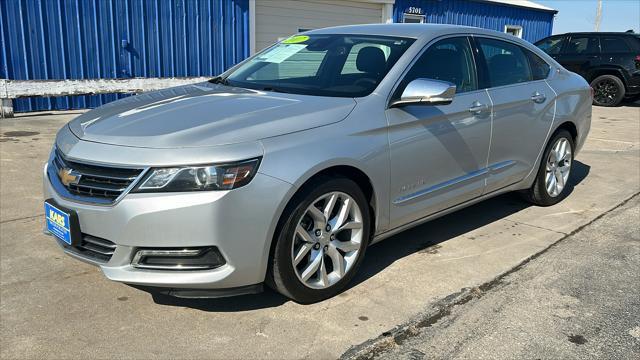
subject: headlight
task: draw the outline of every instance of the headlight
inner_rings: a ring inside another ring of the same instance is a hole
[[[254,159],[233,164],[215,165],[191,166],[164,168],[154,168],[150,170],[133,192],[181,192],[196,191],[229,190],[243,186],[249,183],[257,171],[260,159]]]

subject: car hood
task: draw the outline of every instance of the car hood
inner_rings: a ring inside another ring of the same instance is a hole
[[[206,83],[200,83],[141,94],[114,102],[88,112],[71,121],[69,125],[71,131],[82,140],[124,146],[158,148],[200,147],[247,142],[304,130],[341,121],[352,111],[356,103],[353,98],[322,97],[266,92]]]

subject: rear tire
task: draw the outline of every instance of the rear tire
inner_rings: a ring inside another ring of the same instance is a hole
[[[621,103],[625,96],[625,89],[624,84],[621,79],[613,75],[601,75],[593,80],[590,85],[594,90],[594,95],[593,104],[598,106],[609,107],[617,106]]]
[[[556,204],[564,199],[569,193],[569,186],[571,171],[573,165],[574,143],[572,135],[567,130],[561,129],[554,134],[548,143],[543,155],[536,178],[531,188],[525,192],[526,199],[532,203],[539,206],[550,206]]]
[[[274,238],[275,244],[271,255],[269,270],[267,276],[267,284],[275,290],[299,303],[314,303],[335,296],[345,288],[355,275],[364,257],[369,242],[370,232],[370,215],[369,206],[365,196],[357,184],[349,179],[341,177],[321,177],[309,183],[296,194],[282,216],[281,222]]]

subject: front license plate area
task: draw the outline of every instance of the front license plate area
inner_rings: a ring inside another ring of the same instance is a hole
[[[45,218],[47,229],[50,233],[70,246],[75,246],[79,244],[81,235],[77,213],[72,210],[64,208],[58,205],[53,200],[49,199],[46,200],[44,205],[45,209]]]

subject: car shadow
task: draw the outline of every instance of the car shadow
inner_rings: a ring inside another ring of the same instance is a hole
[[[622,102],[620,103],[620,107],[640,107],[640,94],[635,95],[624,98]]]
[[[533,206],[516,192],[511,192],[481,202],[407,230],[381,242],[373,245],[368,249],[365,260],[350,287],[355,286],[380,272],[397,260],[415,253],[436,254],[441,243],[495,222],[527,208]],[[590,166],[576,160],[573,165],[572,174],[567,189],[570,195],[576,186],[586,178],[590,171]]]
[[[182,298],[156,293],[141,289],[149,293],[156,304],[169,306],[190,308],[207,312],[241,312],[276,307],[291,300],[265,286],[264,291],[258,294],[243,295],[223,298],[210,298],[194,299]]]
[[[446,241],[504,218],[532,206],[516,193],[507,193],[471,206],[407,230],[379,243],[372,245],[367,251],[366,257],[356,276],[345,291],[371,278],[398,260],[415,253],[435,254],[440,244]],[[209,312],[239,312],[280,306],[290,300],[265,286],[265,292],[258,294],[237,296],[232,298],[204,299],[186,299],[150,292],[154,302],[161,305],[191,308]],[[590,166],[575,160],[568,190],[570,194],[588,175],[590,171]]]

